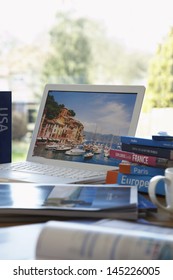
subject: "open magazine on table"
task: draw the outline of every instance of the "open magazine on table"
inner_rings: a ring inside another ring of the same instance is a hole
[[[82,260],[106,260],[110,259],[127,260],[154,260],[161,259],[168,260],[173,260],[173,228],[167,228],[131,222],[115,220],[111,220],[101,220],[93,224],[88,224],[72,222],[65,222],[51,221],[47,222],[40,232],[36,245],[35,255],[36,259],[52,259],[63,260],[67,259]]]

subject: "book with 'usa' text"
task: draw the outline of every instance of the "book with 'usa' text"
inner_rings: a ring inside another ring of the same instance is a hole
[[[12,112],[12,95],[10,91],[0,91],[0,136],[0,164],[3,163],[7,163],[11,162],[11,157],[12,139],[12,122],[11,118]]]

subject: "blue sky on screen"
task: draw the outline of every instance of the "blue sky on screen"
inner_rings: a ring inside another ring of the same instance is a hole
[[[85,93],[87,94],[79,93],[67,93],[63,92],[58,94],[58,99],[52,91],[51,94],[56,98],[54,99],[60,104],[64,104],[68,109],[73,110],[76,114],[75,118],[84,124],[85,130],[87,131],[94,132],[97,128],[97,133],[109,134],[110,133],[116,134],[123,133],[127,133],[132,115],[136,97],[135,94],[126,95],[128,94],[116,94]]]

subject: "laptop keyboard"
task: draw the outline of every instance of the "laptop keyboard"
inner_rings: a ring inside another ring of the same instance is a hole
[[[9,165],[0,165],[0,170],[8,170],[24,172],[39,174],[45,175],[62,177],[79,179],[81,178],[85,178],[98,176],[105,175],[105,172],[101,171],[98,172],[90,170],[83,170],[79,169],[69,168],[56,167],[48,165],[36,163],[37,164],[26,162],[16,162]]]

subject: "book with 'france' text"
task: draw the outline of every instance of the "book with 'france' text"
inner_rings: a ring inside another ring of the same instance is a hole
[[[169,160],[165,158],[155,157],[157,156],[151,156],[129,152],[117,149],[111,149],[110,152],[110,157],[113,158],[121,160],[125,160],[131,162],[144,165],[156,167],[162,168],[173,167],[173,160]]]

